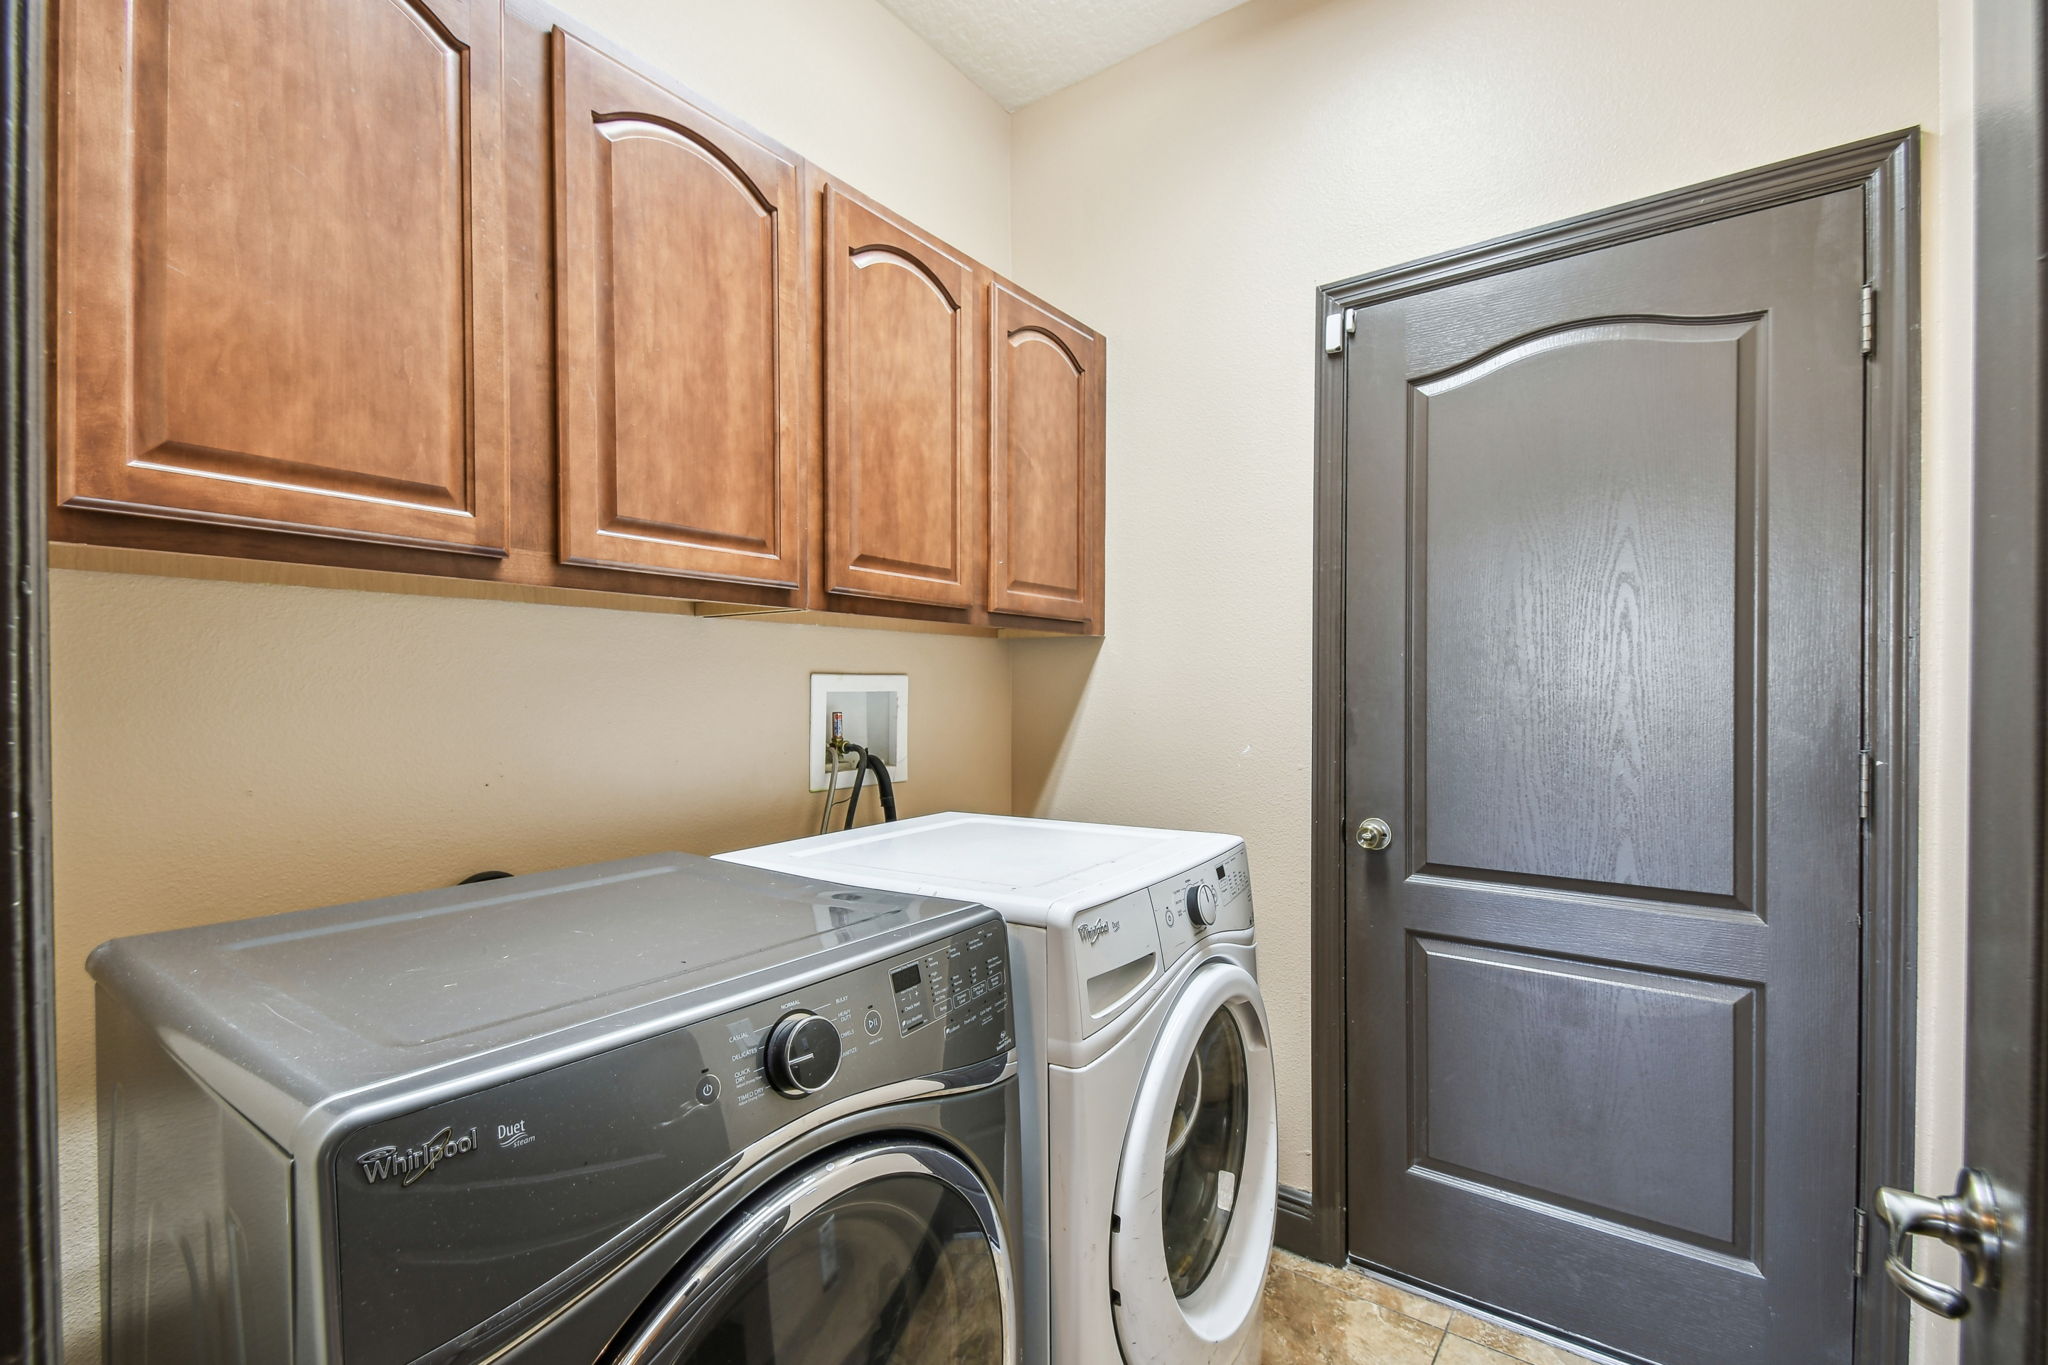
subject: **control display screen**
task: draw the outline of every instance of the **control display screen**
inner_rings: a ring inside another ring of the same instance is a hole
[[[921,983],[921,964],[914,962],[898,969],[891,974],[891,984],[894,991],[899,994],[917,989]]]

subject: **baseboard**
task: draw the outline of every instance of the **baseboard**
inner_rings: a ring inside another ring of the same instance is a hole
[[[1295,1187],[1280,1185],[1276,1201],[1275,1242],[1281,1249],[1305,1258],[1335,1264],[1326,1248],[1313,1197],[1309,1192]]]

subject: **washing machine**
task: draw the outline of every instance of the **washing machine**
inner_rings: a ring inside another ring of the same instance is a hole
[[[108,943],[90,957],[97,983],[106,1358],[267,1365],[824,1365],[1017,1365],[1016,1214],[1020,1161],[1015,1044],[1005,930],[995,912],[946,899],[849,888],[679,855],[662,855]]]
[[[856,886],[977,901],[1001,911],[1009,927],[1022,1051],[1025,1128],[1024,1258],[1027,1358],[1063,1365],[1254,1365],[1260,1353],[1260,1297],[1272,1242],[1277,1191],[1274,1081],[1266,1016],[1257,981],[1251,882],[1243,843],[1225,835],[953,813],[923,817],[719,856],[752,866]]]

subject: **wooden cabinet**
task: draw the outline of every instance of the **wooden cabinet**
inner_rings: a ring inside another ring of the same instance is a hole
[[[987,607],[989,611],[1087,623],[1099,629],[1102,604],[1105,387],[1102,338],[1004,281],[989,285],[990,339],[989,554]]]
[[[67,0],[57,7],[53,213],[53,539],[108,548],[269,561],[290,581],[347,582],[360,570],[487,595],[625,594],[757,612],[815,611],[1078,635],[1102,630],[1103,339],[785,148],[644,69],[631,54],[574,31],[538,0]]]
[[[825,591],[966,609],[977,601],[985,551],[978,508],[984,485],[979,444],[978,305],[975,268],[903,221],[831,184],[823,189],[825,365]]]
[[[494,0],[70,0],[60,7],[55,199],[56,497],[63,506],[493,553],[504,545],[507,476],[500,11]]]
[[[564,561],[793,587],[801,583],[808,516],[806,443],[814,408],[807,392],[811,363],[800,171],[798,159],[749,136],[558,29],[554,32],[556,116],[557,352],[561,550]]]

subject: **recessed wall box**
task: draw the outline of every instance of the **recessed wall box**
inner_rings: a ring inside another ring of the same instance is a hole
[[[842,713],[844,738],[876,754],[886,764],[892,780],[899,783],[908,780],[908,713],[909,679],[907,675],[868,675],[812,674],[811,681],[809,760],[810,791],[824,791],[828,784],[828,743],[833,712]],[[851,780],[850,768],[841,772],[840,785],[847,785]]]

